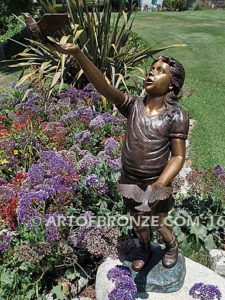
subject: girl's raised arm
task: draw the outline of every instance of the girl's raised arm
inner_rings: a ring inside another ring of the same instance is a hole
[[[117,105],[121,105],[125,100],[125,95],[120,91],[109,84],[107,82],[104,76],[99,70],[88,58],[81,50],[78,45],[69,44],[65,44],[63,45],[58,43],[54,43],[53,45],[57,50],[59,52],[64,53],[62,54],[72,55],[80,66],[84,72],[84,73],[88,79],[94,86],[98,91],[101,94],[114,104]]]

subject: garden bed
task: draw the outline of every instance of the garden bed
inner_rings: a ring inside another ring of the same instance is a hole
[[[1,278],[0,293],[6,297],[8,293],[16,299],[35,299],[51,292],[59,298],[70,293],[71,286],[75,284],[81,276],[94,283],[96,270],[103,257],[117,254],[118,239],[131,233],[129,227],[98,226],[97,217],[122,216],[127,214],[120,195],[116,192],[116,184],[120,175],[121,164],[120,159],[121,145],[124,136],[125,120],[118,115],[113,115],[110,111],[104,111],[104,106],[100,96],[89,83],[82,91],[72,87],[48,99],[42,89],[34,91],[14,86],[13,92],[9,94],[4,93],[0,97],[1,112],[0,119],[0,149],[1,153],[0,170],[0,202],[1,210],[0,215],[1,227],[0,242]],[[215,171],[194,171],[189,176],[190,187],[186,196],[177,198],[176,208],[171,217],[172,221],[181,216],[187,220],[199,218],[199,226],[192,222],[173,228],[184,254],[200,260],[203,253],[224,243],[223,227],[215,222],[208,223],[209,219],[216,214],[224,216],[224,171],[219,165]],[[178,180],[174,187],[176,191],[183,182]],[[201,262],[206,263],[204,255]],[[85,219],[88,224],[81,224]]]

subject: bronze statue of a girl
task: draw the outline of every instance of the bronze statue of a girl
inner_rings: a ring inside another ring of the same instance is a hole
[[[140,221],[146,216],[151,215],[158,216],[157,228],[163,239],[166,245],[166,251],[162,261],[163,266],[167,268],[171,268],[176,264],[178,255],[178,245],[172,231],[172,227],[167,225],[166,218],[174,203],[174,199],[171,195],[170,185],[171,181],[180,171],[185,161],[185,153],[186,149],[185,144],[189,128],[189,119],[187,113],[179,105],[177,96],[184,83],[185,73],[183,67],[178,61],[171,57],[167,56],[160,56],[153,63],[144,83],[146,93],[146,97],[141,97],[125,94],[112,86],[106,81],[104,76],[88,58],[84,54],[77,45],[67,44],[64,45],[56,44],[57,50],[65,54],[70,54],[75,58],[87,77],[97,90],[116,106],[121,114],[125,116],[128,124],[122,151],[122,171],[119,188],[124,196],[124,201],[132,216]],[[150,258],[151,252],[149,226],[142,226],[142,222],[134,222],[133,227],[141,245],[138,257],[132,263],[132,268],[136,271],[141,271]]]

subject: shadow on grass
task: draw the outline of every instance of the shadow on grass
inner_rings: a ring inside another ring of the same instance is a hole
[[[0,73],[7,75],[10,74],[15,73],[19,73],[23,70],[22,69],[18,67],[19,68],[14,67],[10,67],[10,66],[12,63],[12,61],[0,61]]]
[[[13,82],[17,82],[20,76],[22,69],[20,68],[15,68],[9,67],[9,64],[12,62],[6,62],[0,61],[0,90],[4,92],[7,92],[11,90],[12,88],[12,84]]]

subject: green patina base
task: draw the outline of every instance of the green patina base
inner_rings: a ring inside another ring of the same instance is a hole
[[[167,269],[162,266],[162,258],[166,250],[162,249],[159,244],[151,243],[153,250],[152,256],[148,264],[142,271],[138,272],[132,271],[132,276],[137,286],[138,292],[148,292],[169,293],[178,291],[182,287],[186,273],[185,260],[183,255],[179,252],[178,260],[177,264],[171,269]],[[131,262],[134,260],[139,249],[140,248],[136,247],[131,250],[129,254],[121,258],[120,258],[124,265],[131,268]]]

